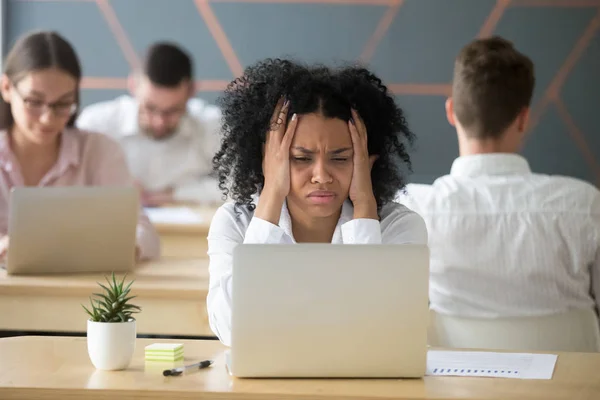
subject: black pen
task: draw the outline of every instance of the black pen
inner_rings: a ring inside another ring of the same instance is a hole
[[[166,370],[163,371],[163,376],[178,376],[182,374],[185,370],[194,369],[201,369],[206,368],[213,364],[213,361],[209,360],[205,360],[198,363],[193,364],[177,368]]]

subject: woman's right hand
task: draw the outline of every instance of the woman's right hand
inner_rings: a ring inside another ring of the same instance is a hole
[[[263,153],[263,164],[264,185],[263,190],[260,195],[259,202],[256,209],[255,216],[262,219],[270,222],[276,225],[278,224],[283,203],[290,190],[290,147],[296,128],[298,120],[294,113],[288,125],[286,124],[289,108],[289,101],[281,98],[278,102],[271,118],[269,131],[267,133]]]

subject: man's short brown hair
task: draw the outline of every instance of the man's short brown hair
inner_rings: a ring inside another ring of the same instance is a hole
[[[455,62],[452,92],[454,114],[469,136],[476,138],[499,138],[506,130],[524,108],[529,107],[532,97],[535,82],[533,62],[528,57],[516,50],[512,43],[500,37],[495,36],[490,38],[475,40],[462,49]]]

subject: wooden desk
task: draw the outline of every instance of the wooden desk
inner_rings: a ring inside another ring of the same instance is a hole
[[[190,207],[202,218],[202,222],[197,224],[154,223],[155,226],[160,236],[163,257],[168,258],[207,258],[207,237],[213,215],[216,211],[216,207]]]
[[[150,339],[138,339],[134,359],[127,370],[110,372],[95,370],[88,358],[85,338],[25,337],[0,339],[0,398],[5,400],[42,398],[48,400],[69,398],[138,400],[147,399],[305,399],[378,399],[495,400],[595,400],[600,399],[600,354],[563,353],[559,356],[553,379],[548,381],[483,378],[429,377],[417,380],[352,380],[236,379],[229,376],[224,365],[224,348],[218,341],[177,341],[184,344],[186,362],[190,363],[209,358],[217,363],[208,369],[196,371],[180,377],[162,377],[162,367],[155,364],[145,364],[143,358],[144,346],[157,341]]]
[[[167,259],[143,265],[127,277],[135,280],[132,289],[132,294],[137,295],[136,302],[142,308],[142,312],[136,316],[138,333],[147,334],[206,336],[214,336],[208,325],[206,309],[206,298],[208,290],[208,259]],[[0,270],[0,330],[34,331],[86,332],[86,316],[81,304],[89,304],[89,296],[100,289],[96,282],[104,282],[104,275],[9,276],[4,270]]]

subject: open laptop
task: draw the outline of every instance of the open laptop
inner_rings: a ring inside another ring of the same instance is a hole
[[[239,377],[277,377],[316,378],[341,377],[372,378],[418,378],[424,375],[426,367],[428,312],[429,252],[426,245],[340,245],[324,244],[252,245],[237,245],[234,252],[232,283],[232,340],[227,362],[230,374]]]
[[[138,193],[134,187],[20,187],[12,189],[10,200],[8,230],[10,239],[6,263],[7,274],[36,274],[126,271],[132,269],[135,264],[136,231],[139,209]]]

